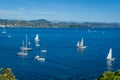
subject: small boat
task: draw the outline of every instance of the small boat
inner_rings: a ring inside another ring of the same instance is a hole
[[[19,56],[27,56],[28,54],[28,53],[24,51],[21,51],[16,54]]]
[[[35,46],[38,47],[41,45],[38,43],[36,43]]]
[[[28,47],[28,44],[30,45],[30,41],[29,44],[27,38],[27,33],[26,36],[26,45],[24,47],[24,40],[23,42],[23,46],[19,48],[22,50],[27,51],[32,50],[32,48]]]
[[[39,42],[40,41],[38,33],[37,35],[36,33],[35,42]]]
[[[48,51],[44,49],[41,50],[42,53],[46,53]]]
[[[88,46],[84,46],[84,42],[83,37],[80,42],[79,40],[76,46],[79,48],[86,48]]]
[[[88,32],[90,32],[90,29],[88,29]]]
[[[10,38],[13,36],[9,35],[6,37]]]
[[[110,48],[109,52],[106,59],[109,61],[114,61],[115,58],[112,58],[112,48]]]
[[[39,41],[40,41],[39,36],[40,35],[36,34],[35,39],[35,46],[38,46],[36,47],[40,46]]]
[[[44,53],[48,52],[47,51],[45,48],[45,44],[43,48],[43,50],[41,47],[41,52]]]
[[[6,34],[4,33],[7,33],[5,28],[2,29],[4,30],[0,33]]]
[[[35,58],[36,60],[41,61],[45,61],[45,58],[41,57],[38,55],[36,55]]]

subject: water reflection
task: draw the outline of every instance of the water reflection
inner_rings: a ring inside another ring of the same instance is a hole
[[[107,60],[107,69],[108,71],[112,71],[112,61]]]
[[[37,47],[41,46],[40,45],[38,41],[35,41],[35,46]]]
[[[77,51],[81,53],[85,52],[84,51],[84,49],[82,48],[77,48]]]

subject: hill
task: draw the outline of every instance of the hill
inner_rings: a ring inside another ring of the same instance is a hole
[[[112,28],[116,27],[120,27],[120,23],[107,23],[93,22],[81,22],[83,23],[77,22],[59,22],[55,23],[57,22],[52,22],[44,19],[34,20],[14,20],[0,19],[0,27],[16,27],[14,28],[18,27],[22,27],[33,28],[75,28],[73,27],[78,28],[82,28],[86,27],[93,28],[105,28],[114,27]]]

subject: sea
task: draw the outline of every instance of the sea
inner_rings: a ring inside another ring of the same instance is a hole
[[[6,33],[1,33],[0,34],[0,67],[5,68],[11,68],[13,73],[16,77],[17,80],[94,80],[100,76],[104,71],[115,71],[119,69],[120,69],[120,28],[6,28]],[[25,42],[25,35],[27,34],[30,45],[28,46],[32,47],[32,51],[28,51],[28,56],[17,56],[17,53],[21,51],[20,48],[22,44],[23,39]],[[115,59],[116,60],[110,62],[106,61],[106,58],[108,54],[110,48],[112,48],[113,55],[112,53],[112,55]],[[84,41],[84,45],[87,46],[85,49],[81,49],[76,47],[77,42],[81,40],[83,37]],[[39,40],[40,46],[36,46],[35,43],[35,38],[36,34],[39,34],[40,42]],[[44,57],[46,61],[37,61],[35,58],[36,55],[40,55]],[[46,53],[41,53],[40,49],[44,47],[47,51]],[[2,32],[4,28],[0,28],[0,31]],[[9,34],[12,37],[8,37]]]

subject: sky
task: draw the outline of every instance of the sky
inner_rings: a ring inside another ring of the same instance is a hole
[[[120,22],[120,0],[0,0],[0,19],[9,19],[26,20],[31,20],[46,19],[50,21],[66,21],[83,22]]]

